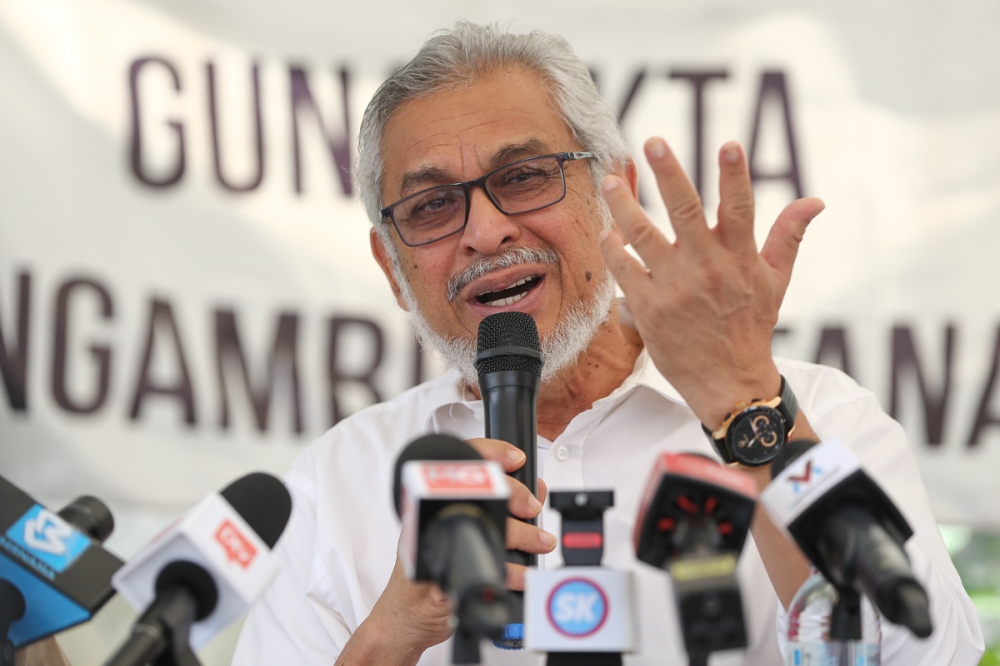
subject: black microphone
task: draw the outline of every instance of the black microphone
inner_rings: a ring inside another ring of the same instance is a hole
[[[115,586],[135,607],[144,609],[129,638],[107,662],[105,666],[140,666],[152,662],[177,666],[195,666],[199,663],[193,651],[246,611],[271,580],[277,568],[270,552],[286,526],[291,513],[291,497],[281,480],[264,473],[251,473],[233,482],[218,494],[213,493],[158,536],[114,577]]]
[[[124,565],[121,560],[100,545],[112,532],[114,524],[110,511],[100,500],[87,496],[79,497],[57,513],[51,512],[4,478],[0,476],[0,665],[13,664],[13,650],[88,620],[114,595],[111,576]]]
[[[800,440],[788,444],[776,457],[772,466],[772,482],[762,495],[762,502],[779,527],[785,528],[813,564],[838,590],[845,602],[835,607],[831,622],[830,638],[855,641],[861,638],[860,599],[851,595],[864,593],[889,621],[908,627],[916,636],[925,637],[932,633],[928,595],[913,573],[903,545],[912,535],[912,530],[899,510],[876,482],[863,471],[853,454],[840,442],[832,440],[818,444],[814,441]]]
[[[508,594],[505,588],[504,535],[509,484],[499,463],[485,461],[471,446],[451,436],[437,434],[420,437],[405,448],[396,461],[393,489],[396,510],[403,523],[399,554],[408,577],[413,580],[433,582],[454,601],[457,622],[453,651],[453,663],[480,663],[479,637],[501,638],[508,618]]]
[[[525,463],[510,476],[524,484],[537,498],[537,403],[543,361],[536,323],[531,316],[520,312],[502,312],[485,317],[480,323],[478,334],[478,351],[475,362],[484,409],[485,437],[510,442],[526,454]],[[523,647],[523,593],[512,593],[511,623],[504,637],[497,643],[500,647],[518,649]],[[537,555],[516,550],[507,550],[507,562],[532,567],[537,566]],[[538,520],[532,519],[524,522],[536,525]]]
[[[735,573],[737,560],[745,542],[753,516],[757,491],[754,481],[745,473],[722,466],[715,461],[697,454],[662,454],[647,483],[634,532],[635,551],[638,559],[670,573],[674,583],[674,593],[686,649],[692,665],[707,663],[707,655],[712,652],[747,646],[747,639],[740,591]]]

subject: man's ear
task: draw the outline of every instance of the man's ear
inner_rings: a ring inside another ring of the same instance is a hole
[[[374,229],[370,229],[370,242],[373,255],[389,282],[391,288],[399,306],[405,311],[409,311],[401,295],[401,291],[393,273],[391,266],[391,260],[389,251],[384,245],[381,237]]]

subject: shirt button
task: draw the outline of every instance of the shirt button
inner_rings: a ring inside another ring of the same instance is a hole
[[[554,456],[558,461],[563,462],[567,460],[569,456],[568,449],[564,446],[561,445],[554,448]]]

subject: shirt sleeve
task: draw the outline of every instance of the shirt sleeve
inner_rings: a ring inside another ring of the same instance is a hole
[[[926,639],[918,639],[907,629],[881,619],[882,645],[882,665],[887,666],[973,666],[978,663],[984,649],[983,637],[975,609],[951,560],[939,531],[908,440],[902,426],[884,412],[874,394],[858,386],[852,379],[834,369],[824,369],[825,379],[800,398],[811,424],[821,439],[839,438],[858,456],[864,470],[881,486],[905,516],[914,532],[905,547],[915,574],[927,591],[931,603],[932,635]],[[777,627],[787,627],[787,615],[779,603]],[[785,647],[785,636],[779,636],[779,646]]]
[[[294,501],[290,520],[274,551],[278,564],[278,574],[253,606],[246,620],[237,644],[232,663],[239,666],[272,666],[276,664],[295,664],[303,666],[332,666],[350,636],[350,631],[339,613],[325,605],[309,594],[310,582],[314,568],[316,526],[316,507],[315,486],[311,479],[292,470],[285,480]]]

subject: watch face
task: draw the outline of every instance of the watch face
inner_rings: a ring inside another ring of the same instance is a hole
[[[747,409],[736,418],[730,426],[728,436],[733,457],[742,463],[750,465],[758,465],[766,463],[776,455],[785,442],[786,437],[784,421],[776,409],[765,406],[754,406]]]

